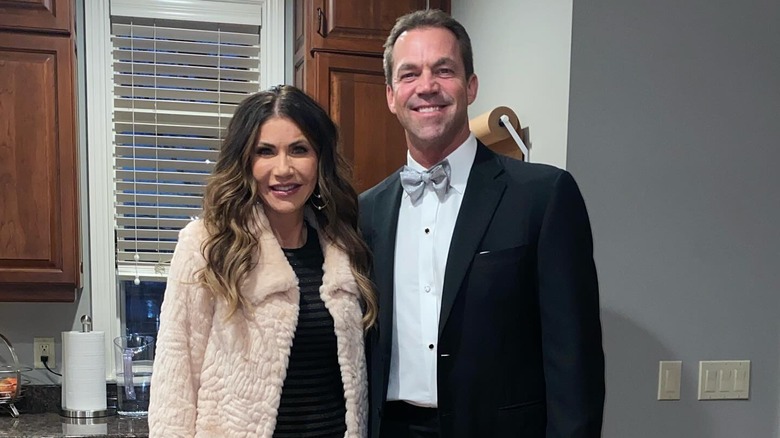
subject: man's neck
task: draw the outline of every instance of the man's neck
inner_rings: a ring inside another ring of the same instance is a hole
[[[427,169],[430,168],[440,162],[461,146],[468,139],[470,132],[467,125],[464,130],[457,135],[450,141],[442,141],[439,139],[428,142],[412,138],[407,133],[407,146],[412,159],[419,164]]]

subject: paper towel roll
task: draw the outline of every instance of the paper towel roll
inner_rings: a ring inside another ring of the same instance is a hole
[[[69,331],[62,333],[62,375],[62,408],[73,411],[101,411],[107,409],[105,370],[105,354],[104,333],[99,331],[83,332]]]
[[[506,114],[509,118],[510,124],[514,127],[516,131],[520,132],[520,123],[518,117],[510,108],[503,106],[499,106],[470,120],[470,129],[480,141],[482,141],[485,145],[490,146],[503,140],[510,138],[510,133],[506,128],[500,125],[500,117]]]

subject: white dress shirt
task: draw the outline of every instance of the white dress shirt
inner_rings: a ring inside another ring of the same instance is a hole
[[[430,184],[426,186],[423,196],[413,204],[408,194],[403,191],[398,220],[395,252],[394,285],[393,338],[387,398],[388,401],[402,400],[422,407],[437,407],[437,369],[438,331],[444,275],[451,239],[477,148],[476,139],[472,133],[467,140],[447,157],[451,168],[450,186],[445,196],[440,200]],[[426,169],[407,155],[407,166],[421,171]]]

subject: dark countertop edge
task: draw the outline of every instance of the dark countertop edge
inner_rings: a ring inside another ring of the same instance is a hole
[[[148,437],[148,426],[146,417],[137,418],[117,416],[116,415],[89,420],[82,420],[74,421],[54,413],[25,414],[21,413],[17,419],[4,412],[0,417],[0,438],[12,437],[17,438],[29,438],[100,437],[131,438],[135,437],[144,438]],[[76,422],[85,424],[71,424]]]

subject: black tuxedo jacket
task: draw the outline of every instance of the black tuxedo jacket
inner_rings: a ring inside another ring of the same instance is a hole
[[[496,154],[479,144],[451,241],[444,279],[439,329],[437,376],[439,414],[443,438],[460,437],[600,437],[604,396],[604,370],[597,279],[593,258],[590,224],[580,191],[569,173],[550,166],[530,164]],[[391,352],[394,258],[407,256],[395,253],[396,229],[402,190],[397,172],[360,196],[361,229],[374,255],[373,278],[378,289],[379,307],[378,323],[368,334],[366,346],[369,373],[370,437],[377,438],[386,396]]]

